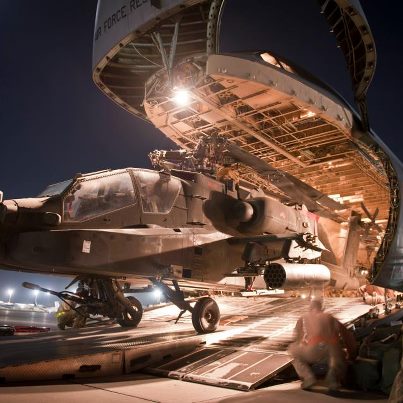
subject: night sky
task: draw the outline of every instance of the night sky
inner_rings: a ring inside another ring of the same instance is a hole
[[[122,110],[100,92],[93,83],[91,69],[92,39],[97,0],[73,0],[65,1],[43,0],[0,0],[0,7],[0,134],[0,190],[4,191],[5,199],[34,196],[49,184],[70,178],[77,172],[89,172],[107,168],[118,168],[130,166],[149,167],[147,153],[153,150],[173,147],[172,143],[153,127]],[[315,0],[228,0],[222,24],[221,52],[231,52],[249,50],[271,50],[300,65],[334,87],[351,102],[350,84],[342,55],[339,51]],[[397,0],[383,0],[361,0],[374,36],[378,53],[377,71],[368,96],[370,122],[372,127],[401,160],[403,157],[403,140],[398,121],[401,114],[403,82],[401,71],[403,64],[403,50],[401,28],[403,24],[402,14],[396,11],[401,3]],[[0,271],[0,300],[6,300],[6,288],[15,288],[17,301],[32,302],[33,297],[29,291],[20,287],[21,281],[35,281],[46,287],[61,288],[70,281],[65,278]],[[38,302],[46,302],[39,297]]]

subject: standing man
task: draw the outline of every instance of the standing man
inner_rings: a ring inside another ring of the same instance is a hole
[[[340,387],[340,383],[344,376],[346,367],[345,355],[340,343],[340,335],[351,346],[351,336],[349,337],[347,329],[336,319],[330,314],[323,312],[322,301],[318,300],[313,300],[307,313],[301,316],[295,327],[296,341],[289,346],[288,352],[294,358],[293,365],[298,375],[302,380],[301,389],[310,389],[316,382],[316,378],[310,367],[310,364],[319,363],[327,363],[329,369],[326,377],[326,381],[330,391],[336,390]]]

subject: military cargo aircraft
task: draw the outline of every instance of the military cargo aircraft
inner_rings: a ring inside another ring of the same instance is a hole
[[[156,170],[130,168],[75,175],[73,179],[51,185],[35,198],[2,201],[0,208],[1,264],[10,269],[73,275],[80,291],[57,293],[62,299],[80,304],[81,314],[101,314],[115,319],[123,326],[138,326],[143,311],[137,299],[125,296],[131,282],[160,287],[166,298],[178,306],[182,312],[191,311],[194,328],[199,332],[213,332],[219,324],[219,308],[213,298],[204,295],[193,305],[184,296],[182,287],[209,290],[237,290],[263,287],[269,290],[314,287],[356,288],[367,278],[375,284],[402,291],[401,244],[400,184],[403,173],[401,163],[369,128],[365,97],[375,69],[376,55],[372,35],[358,0],[319,1],[320,8],[335,33],[351,74],[359,115],[332,89],[290,62],[270,52],[263,51],[229,55],[218,52],[219,26],[224,0],[158,1],[129,1],[109,2],[101,0],[98,4],[94,38],[94,81],[105,94],[127,111],[151,122],[179,146],[180,150],[151,152],[150,157]]]

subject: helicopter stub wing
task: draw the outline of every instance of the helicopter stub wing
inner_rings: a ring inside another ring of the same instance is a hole
[[[268,234],[256,236],[234,237],[229,238],[228,237],[227,242],[231,244],[243,244],[249,242],[273,242],[287,240],[293,240],[297,239],[302,235],[294,233],[296,234],[284,234],[280,235],[272,234]]]

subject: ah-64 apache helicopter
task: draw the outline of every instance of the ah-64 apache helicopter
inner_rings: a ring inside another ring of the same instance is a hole
[[[130,168],[118,170],[108,170],[77,176],[72,180],[51,185],[35,198],[6,200],[1,205],[1,223],[3,247],[2,264],[26,270],[74,274],[80,287],[88,291],[86,296],[66,292],[56,293],[60,298],[79,303],[90,314],[101,314],[114,318],[123,326],[138,326],[142,313],[141,304],[133,297],[125,298],[119,280],[142,277],[161,289],[165,296],[183,311],[191,311],[194,328],[200,332],[215,331],[219,321],[219,308],[211,297],[199,298],[193,308],[186,300],[178,285],[178,279],[185,285],[201,286],[203,282],[217,289],[251,289],[255,277],[263,277],[267,288],[276,289],[283,287],[320,286],[330,280],[329,268],[317,262],[325,248],[318,237],[318,217],[300,205],[288,206],[241,181],[232,180],[224,166],[220,169],[227,173],[218,180],[212,176],[211,166],[202,150],[220,150],[224,165],[241,158],[254,159],[237,147],[220,138],[210,138],[202,141],[194,153],[154,151],[151,156],[153,163],[165,168],[158,171]],[[314,207],[318,198],[323,205],[344,207],[301,182],[301,188],[296,187],[297,179],[257,160],[259,167],[283,177],[276,186],[292,188]],[[34,285],[24,283],[27,288],[42,289]],[[167,286],[167,281],[172,281],[174,290]],[[245,282],[241,288],[239,278]],[[182,165],[180,169],[175,169],[175,165]],[[281,259],[282,263],[272,263]]]
[[[125,297],[123,283],[136,279],[160,287],[166,298],[184,311],[191,311],[193,325],[198,332],[214,332],[219,322],[219,309],[213,298],[204,296],[193,305],[184,297],[181,287],[208,289],[250,289],[253,285],[270,289],[331,285],[337,288],[356,288],[367,273],[375,284],[403,291],[403,276],[400,264],[401,236],[400,191],[401,163],[369,128],[365,96],[375,68],[375,50],[371,33],[357,1],[336,0],[319,2],[346,56],[361,119],[337,93],[296,66],[268,52],[226,55],[218,52],[218,29],[224,2],[220,0],[146,2],[140,3],[122,0],[119,4],[101,1],[98,5],[94,44],[94,79],[100,89],[126,110],[151,122],[183,149],[172,151],[154,151],[150,156],[157,170],[131,168],[78,175],[73,179],[50,186],[36,198],[2,201],[0,210],[1,264],[11,269],[73,275],[87,293],[56,293],[63,299],[78,303],[85,313],[114,317],[123,326],[138,326],[143,311],[137,298]],[[175,102],[175,98],[184,88],[191,102]]]

